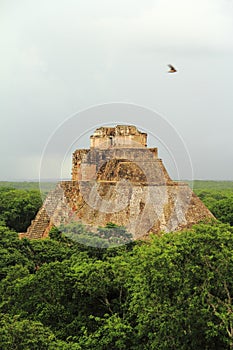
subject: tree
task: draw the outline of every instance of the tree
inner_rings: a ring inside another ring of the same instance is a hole
[[[59,226],[59,229],[63,234],[71,240],[83,245],[88,246],[100,248],[106,248],[118,246],[124,244],[130,243],[132,240],[132,235],[126,231],[126,228],[122,226],[119,226],[113,223],[107,223],[105,227],[99,227],[96,232],[92,232],[88,227],[84,225],[80,222],[71,222],[71,223]]]
[[[133,276],[129,281],[128,288],[132,296],[129,308],[130,322],[135,328],[138,344],[148,344],[145,348],[158,349],[229,349],[233,347],[232,330],[232,314],[233,308],[231,300],[233,293],[233,282],[232,278],[233,268],[233,240],[232,229],[227,225],[197,225],[193,230],[175,234],[166,234],[161,239],[154,237],[152,244],[137,247],[132,263],[137,268],[132,271]]]
[[[31,221],[34,218],[42,203],[40,192],[35,190],[28,191],[2,187],[0,190],[0,220],[5,223],[8,227],[13,229],[19,232],[25,232]]]
[[[229,197],[231,198],[226,198],[219,201],[212,206],[212,211],[216,218],[220,220],[220,221],[224,223],[229,223],[232,227],[233,225],[233,197]]]
[[[18,265],[27,267],[29,269],[33,270],[33,264],[24,253],[24,241],[19,240],[17,233],[11,230],[5,226],[0,226],[0,280],[6,277],[9,269],[14,266]]]
[[[98,249],[103,252],[99,255],[90,252],[91,248],[69,240],[60,240],[57,230],[53,239],[37,240],[18,239],[17,234],[5,227],[0,227],[0,260],[1,268],[0,295],[0,312],[4,313],[0,334],[4,345],[3,350],[8,349],[13,345],[18,349],[35,349],[40,346],[50,350],[61,349],[82,349],[86,350],[119,349],[194,350],[198,349],[213,350],[222,350],[233,349],[233,277],[233,226],[216,222],[210,224],[199,224],[189,230],[163,234],[159,237],[154,235],[147,241],[134,243],[129,250],[126,245],[119,248]],[[111,237],[111,230],[116,228],[109,224],[103,231]],[[79,235],[86,234],[82,227],[78,227]]]
[[[40,322],[23,319],[18,315],[12,316],[7,314],[1,315],[0,326],[0,341],[2,350],[10,350],[14,349],[19,350],[48,350],[50,344],[55,342],[55,338],[54,334],[50,331],[48,327],[44,327]]]
[[[199,191],[196,191],[198,195],[200,198],[217,219],[224,223],[229,223],[232,227],[233,225],[233,195],[232,191],[228,190],[221,191],[211,190],[203,190]]]

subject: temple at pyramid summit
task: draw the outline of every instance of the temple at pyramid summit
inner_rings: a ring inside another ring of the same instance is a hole
[[[99,127],[90,138],[90,149],[76,149],[73,154],[72,175],[72,180],[59,182],[54,190],[50,192],[24,236],[31,238],[43,238],[48,236],[50,229],[54,226],[58,227],[74,221],[81,222],[94,230],[100,226],[104,226],[110,222],[120,226],[125,226],[128,232],[132,234],[133,239],[144,239],[151,233],[168,232],[180,230],[187,228],[201,221],[214,218],[213,216],[201,201],[192,191],[187,184],[173,181],[170,177],[162,161],[158,156],[158,148],[147,148],[147,134],[139,131],[134,125],[118,125],[114,127]]]

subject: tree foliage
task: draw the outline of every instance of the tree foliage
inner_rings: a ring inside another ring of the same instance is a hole
[[[207,189],[209,190],[197,190],[196,192],[197,194],[208,208],[218,220],[224,223],[229,223],[232,227],[233,225],[233,191],[231,190],[219,191],[215,190],[211,190]]]
[[[4,224],[6,212],[2,211],[2,222],[0,226],[0,348],[4,350],[38,349],[89,350],[121,349],[192,350],[200,349],[209,350],[233,350],[233,229],[228,215],[231,194],[201,190],[199,194],[206,203],[218,212],[227,223],[216,222],[196,225],[192,229],[174,233],[163,234],[159,237],[152,235],[148,241],[143,242],[139,241],[111,248],[107,245],[91,246],[89,241],[87,246],[85,239],[104,239],[108,241],[119,234],[127,235],[125,228],[110,223],[105,227],[99,228],[96,237],[84,226],[71,224],[63,234],[60,229],[54,227],[50,234],[50,238],[39,240],[18,239],[17,233]],[[72,234],[80,236],[84,241],[72,240]],[[224,212],[224,200],[227,204],[227,208]]]
[[[0,221],[18,232],[25,232],[31,221],[40,207],[42,203],[40,192],[35,190],[28,191],[5,187],[0,187]]]
[[[30,241],[26,239],[18,240],[16,234],[6,228],[1,227],[1,237],[0,252],[4,252],[1,262],[3,269],[0,286],[0,312],[5,315],[3,319],[3,349],[9,349],[9,342],[13,344],[18,338],[18,348],[35,349],[39,348],[82,349],[202,349],[208,350],[231,349],[233,345],[233,307],[232,303],[233,291],[233,230],[229,225],[216,223],[211,225],[204,224],[195,226],[192,230],[175,233],[166,234],[161,237],[152,236],[150,241],[136,243],[130,249],[108,249],[100,256],[93,254],[74,242],[51,239]],[[10,325],[15,324],[14,331]]]
[[[107,223],[105,227],[98,227],[96,232],[91,231],[91,230],[80,222],[75,221],[68,224],[62,225],[59,228],[60,232],[71,240],[83,245],[92,247],[96,247],[101,249],[105,248],[114,247],[121,245],[130,243],[132,240],[132,234],[128,233],[125,227],[117,225],[111,222]],[[57,235],[58,239],[58,232],[54,228],[50,234],[50,238],[52,234],[53,235]]]

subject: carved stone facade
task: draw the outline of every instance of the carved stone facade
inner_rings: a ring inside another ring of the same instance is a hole
[[[147,134],[139,131],[135,126],[122,125],[118,125],[115,127],[103,127],[96,129],[94,133],[90,138],[90,148],[101,148],[105,149],[110,147],[121,148],[128,147],[128,146],[137,148],[142,147],[147,147]]]
[[[30,238],[42,238],[47,236],[51,227],[77,220],[92,227],[104,226],[109,222],[125,226],[135,239],[141,239],[147,237],[149,232],[155,233],[175,231],[188,227],[202,220],[214,218],[213,216],[200,200],[191,190],[187,184],[172,181],[163,164],[162,160],[158,158],[157,148],[147,148],[147,134],[141,132],[134,126],[119,125],[115,127],[103,127],[96,130],[90,139],[91,143],[90,149],[78,149],[73,154],[72,181],[63,181],[58,184],[55,190],[50,193],[25,235]]]

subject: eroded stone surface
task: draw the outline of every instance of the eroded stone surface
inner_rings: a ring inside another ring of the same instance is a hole
[[[117,126],[113,128],[99,128],[91,137],[91,149],[76,150],[73,154],[72,181],[64,181],[59,183],[55,189],[49,194],[40,210],[27,231],[26,237],[33,238],[45,238],[52,226],[77,220],[95,229],[99,226],[105,226],[109,221],[118,225],[125,226],[135,239],[146,238],[149,232],[158,233],[162,231],[167,232],[180,230],[206,219],[214,217],[200,200],[191,190],[187,184],[178,183],[171,180],[163,164],[162,160],[158,158],[157,148],[147,148],[147,135],[139,131],[133,126]]]

